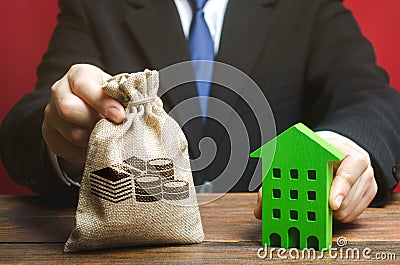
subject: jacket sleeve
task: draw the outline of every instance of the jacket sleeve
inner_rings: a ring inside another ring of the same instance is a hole
[[[11,178],[16,182],[43,196],[69,201],[76,196],[77,188],[65,185],[58,177],[50,162],[47,148],[41,133],[41,128],[44,115],[44,109],[50,99],[50,88],[54,82],[62,77],[74,63],[88,63],[102,67],[100,54],[91,34],[89,24],[85,17],[84,9],[80,4],[84,1],[74,0],[60,0],[59,4],[61,11],[58,16],[58,24],[53,33],[48,50],[45,54],[37,70],[38,80],[35,91],[23,97],[9,112],[2,124],[0,133],[1,158]]]
[[[393,189],[397,185],[399,176],[394,173],[394,168],[400,163],[400,96],[398,92],[390,87],[388,77],[385,71],[377,66],[372,46],[362,34],[350,11],[344,8],[341,2],[330,0],[321,5],[315,20],[312,43],[309,55],[309,60],[306,76],[308,86],[307,95],[307,104],[308,108],[306,116],[311,122],[315,130],[328,130],[336,132],[351,139],[369,152],[378,186],[378,192],[371,206],[381,206],[388,200]]]

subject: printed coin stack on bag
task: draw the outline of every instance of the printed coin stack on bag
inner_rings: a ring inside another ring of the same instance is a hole
[[[151,175],[148,174],[135,178],[135,193],[136,201],[139,202],[151,202],[158,201],[162,199],[162,185],[161,187],[162,182],[160,177],[156,175]]]
[[[102,85],[105,93],[121,102],[126,111],[125,120],[122,124],[116,124],[106,119],[99,120],[93,130],[90,137],[85,168],[81,184],[76,215],[76,224],[63,248],[65,252],[155,244],[186,244],[199,243],[205,240],[187,151],[188,147],[186,138],[178,124],[160,107],[155,104],[155,98],[158,88],[158,72],[146,70],[138,73],[116,75]]]
[[[149,160],[148,163],[148,173],[153,174],[161,176],[163,182],[170,180],[174,180],[174,172],[173,163],[170,159],[166,158],[157,158]]]
[[[172,180],[174,181],[170,181],[163,183],[162,187],[163,191],[163,198],[167,200],[180,200],[187,199],[189,196],[189,186],[188,182],[180,180]]]
[[[135,156],[133,156],[123,161],[125,165],[127,165],[135,171],[140,172],[145,172],[147,169],[147,162]]]

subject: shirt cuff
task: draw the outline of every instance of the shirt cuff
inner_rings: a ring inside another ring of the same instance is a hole
[[[369,154],[366,150],[361,147],[356,143],[348,138],[335,132],[331,131],[317,131],[316,134],[325,139],[328,138],[338,138],[342,140],[344,142],[348,144],[358,150],[368,158],[369,164],[371,164],[371,162]]]
[[[62,182],[68,186],[72,186],[71,185],[75,186],[80,187],[80,183],[75,181],[68,177],[68,174],[61,169],[58,158],[51,150],[47,149],[48,151],[49,157],[52,165],[55,170],[57,175]]]

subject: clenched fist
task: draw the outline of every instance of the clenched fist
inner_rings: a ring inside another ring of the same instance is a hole
[[[51,99],[45,110],[44,120],[42,126],[42,133],[49,149],[58,156],[70,162],[84,162],[85,158],[90,134],[96,123],[101,117],[105,117],[114,122],[119,123],[123,121],[125,114],[124,108],[121,104],[104,93],[101,86],[111,76],[97,67],[90,65],[80,64],[72,66],[63,78],[54,83],[51,89]]]

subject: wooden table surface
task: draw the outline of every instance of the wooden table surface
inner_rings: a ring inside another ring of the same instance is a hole
[[[334,224],[334,246],[338,250],[332,252],[332,259],[327,252],[323,259],[314,260],[300,255],[300,259],[295,259],[296,252],[283,252],[280,258],[275,251],[270,258],[270,249],[265,259],[260,259],[256,254],[261,245],[261,222],[253,217],[253,209],[256,199],[256,193],[230,193],[212,202],[204,204],[210,197],[206,194],[198,194],[204,230],[206,237],[205,242],[193,245],[173,246],[160,246],[141,248],[128,248],[67,254],[63,252],[63,246],[74,224],[74,210],[47,205],[34,197],[12,196],[0,195],[0,264],[9,263],[46,263],[53,264],[100,263],[132,263],[199,264],[237,264],[276,263],[289,262],[302,264],[314,262],[321,263],[366,264],[371,263],[400,263],[400,193],[394,194],[390,203],[383,208],[370,208],[351,224]],[[345,252],[351,248],[359,248],[360,258],[353,257],[350,251],[346,258]],[[346,237],[347,244],[340,249],[336,243],[337,237]],[[370,249],[366,257],[361,256],[366,247]]]

